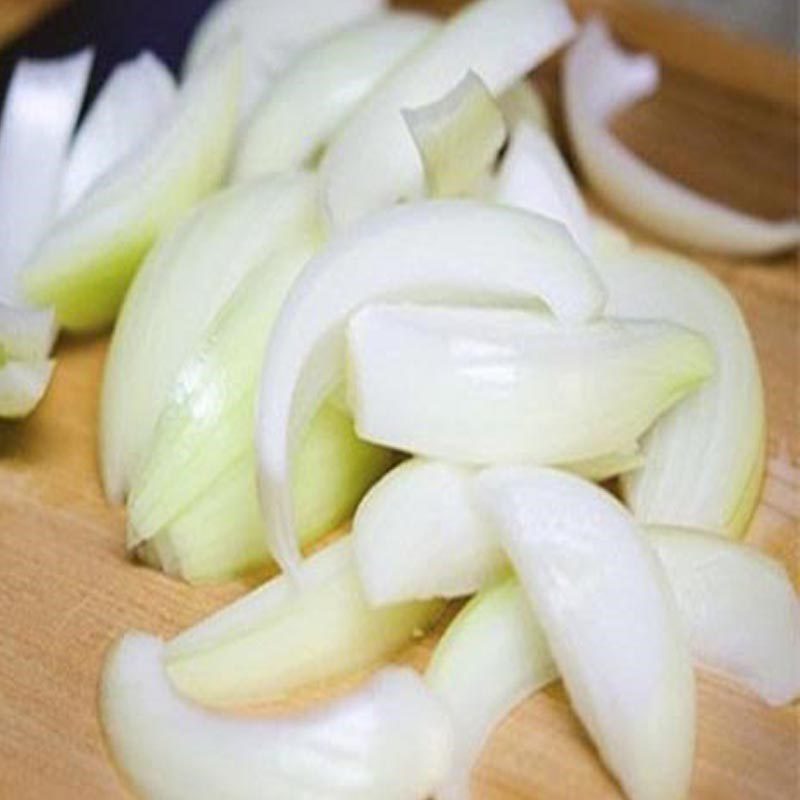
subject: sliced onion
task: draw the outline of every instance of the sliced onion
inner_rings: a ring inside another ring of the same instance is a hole
[[[783,705],[800,697],[800,602],[790,580],[781,565],[754,549],[723,540],[716,536],[687,529],[649,527],[649,537],[664,566],[688,629],[693,653],[699,662],[728,676],[750,688],[771,705]]]
[[[234,51],[192,77],[182,88],[169,119],[164,121],[157,136],[135,154],[112,170],[87,193],[84,198],[56,223],[26,266],[22,276],[26,298],[36,305],[54,305],[59,323],[73,330],[100,329],[112,322],[138,266],[159,236],[171,228],[185,211],[216,188],[224,176],[233,139],[241,61]]]
[[[175,374],[150,445],[133,480],[129,501],[129,525],[128,546],[133,547],[157,533],[177,515],[211,489],[229,466],[252,452],[255,402],[259,373],[272,326],[292,283],[318,247],[315,231],[300,229],[296,239],[274,253],[246,277]],[[255,475],[251,473],[252,487],[255,492]]]
[[[414,458],[400,465],[385,476],[366,495],[355,513],[352,532],[355,557],[365,593],[370,603],[377,606],[399,602],[406,598],[422,599],[466,596],[480,589],[508,570],[507,559],[499,544],[489,521],[474,498],[473,481],[474,469]]]
[[[477,0],[448,21],[445,27],[389,74],[333,140],[321,163],[322,195],[325,211],[333,228],[343,228],[376,209],[422,196],[424,184],[422,165],[400,112],[433,102],[449,90],[471,70],[478,75],[493,94],[501,94],[567,40],[575,30],[572,18],[562,0]]]
[[[254,109],[239,146],[233,170],[234,179],[239,180],[307,165],[320,151],[336,130],[384,75],[389,70],[438,27],[438,23],[424,15],[408,13],[388,13],[346,29],[308,50],[281,74],[259,105]]]
[[[129,633],[117,644],[104,667],[100,699],[101,720],[115,760],[142,797],[175,800],[206,797],[246,800],[261,796],[277,800],[319,797],[353,800],[423,800],[431,794],[448,768],[452,745],[452,727],[445,709],[412,669],[387,667],[361,689],[320,708],[277,719],[238,718],[211,712],[187,702],[174,691],[163,667],[163,645],[157,638]]]
[[[290,241],[316,224],[316,181],[308,174],[289,174],[230,189],[202,204],[150,252],[128,293],[117,322],[106,363],[100,411],[101,469],[106,494],[112,501],[121,502],[152,440],[153,432],[179,369],[201,340],[211,322],[234,293],[242,279]]]
[[[0,418],[8,418],[12,419],[24,417],[31,413],[42,399],[50,382],[55,364],[53,360],[23,361],[6,361],[0,356]]]
[[[626,450],[666,410],[699,385],[714,371],[712,353],[702,337],[682,327],[655,322],[602,320],[582,325],[560,323],[547,313],[491,309],[431,307],[408,305],[369,305],[353,316],[348,325],[348,396],[360,438],[399,450],[458,463],[487,464],[521,462],[558,465]]]
[[[82,103],[93,59],[92,51],[86,50],[65,58],[43,61],[21,60],[15,68],[7,92],[0,129],[0,301],[22,303],[22,295],[17,283],[18,273],[51,224],[56,211],[59,188],[67,150]]]
[[[0,302],[0,354],[9,359],[25,361],[45,360],[52,349],[57,333],[53,310],[38,310],[12,307]]]
[[[790,581],[778,564],[754,550],[697,531],[651,527],[647,531],[665,569],[689,635],[693,659],[703,667],[717,671],[745,685],[771,704],[788,703],[800,696],[800,605]],[[523,589],[512,577],[500,585],[487,587],[458,614],[437,646],[426,676],[428,683],[446,703],[454,720],[456,734],[453,770],[437,796],[443,800],[466,798],[470,771],[491,731],[520,701],[557,677],[543,629],[532,613]]]
[[[74,205],[100,177],[150,138],[171,112],[176,96],[175,82],[167,67],[152,53],[145,51],[136,58],[118,65],[112,72],[83,121],[74,139],[66,162],[60,194],[59,210],[62,214]]]
[[[624,498],[641,521],[708,529],[736,537],[744,532],[757,502],[763,471],[765,424],[764,398],[757,357],[747,326],[734,299],[721,283],[700,266],[661,250],[631,248],[621,243],[598,253],[595,265],[611,294],[608,313],[618,316],[668,320],[702,332],[715,352],[716,372],[706,385],[659,420],[643,441],[644,467],[627,475],[623,480]]]
[[[268,92],[277,75],[291,63],[298,54],[324,37],[359,20],[384,10],[385,0],[296,0],[290,4],[283,0],[217,0],[197,26],[189,45],[184,63],[184,73],[189,74],[203,67],[220,52],[241,42],[244,53],[244,68],[242,101],[240,111],[241,118],[246,119],[258,100]]]
[[[580,478],[551,470],[517,467],[484,470],[476,479],[478,494],[539,618],[574,707],[608,765],[630,798],[684,798],[689,791],[694,753],[694,680],[683,626],[656,555],[626,510],[609,494]]]
[[[193,584],[224,582],[274,565],[266,545],[265,527],[259,506],[256,484],[256,463],[251,416],[245,428],[237,436],[245,453],[213,479],[200,494],[189,501],[162,526],[154,513],[151,518],[158,529],[155,535],[138,519],[128,519],[136,537],[146,541],[136,552],[154,566]],[[292,483],[299,541],[304,545],[315,541],[350,519],[358,503],[371,485],[396,463],[396,455],[357,439],[350,416],[328,401],[318,411],[301,440],[294,461]],[[168,509],[173,491],[185,495],[182,484],[195,479],[192,473],[205,470],[202,464],[172,478],[163,488],[160,509]]]
[[[524,592],[515,579],[510,579],[484,590],[462,609],[437,645],[426,673],[426,682],[446,705],[454,722],[454,754],[449,774],[436,795],[437,800],[470,800],[469,784],[472,768],[494,728],[525,698],[558,678],[558,670],[551,654],[544,631],[532,611]]]
[[[525,78],[513,85],[498,97],[499,104],[509,130],[513,130],[521,123],[533,126],[547,133],[551,132],[553,127],[544,101],[540,93],[529,79]]]
[[[344,363],[344,326],[347,316],[369,301],[384,299],[452,301],[477,297],[516,298],[518,303],[542,298],[562,319],[579,320],[596,316],[604,303],[594,272],[571,242],[563,227],[533,215],[467,200],[421,202],[376,214],[333,242],[308,264],[287,298],[271,337],[262,373],[257,428],[261,497],[272,553],[284,569],[295,567],[299,558],[289,487],[290,457],[296,437],[326,395],[342,379]]]
[[[317,553],[302,565],[304,590],[299,591],[285,575],[274,579],[170,641],[166,649],[167,668],[179,691],[203,703],[225,705],[270,699],[302,686],[323,681],[370,665],[391,655],[410,640],[414,634],[430,626],[442,610],[441,602],[404,604],[373,610],[365,600],[354,563],[350,541],[347,537]]]
[[[452,90],[431,104],[403,111],[403,115],[422,159],[424,165],[428,195],[434,197],[458,196],[467,193],[491,168],[505,142],[507,133],[503,114],[486,86],[474,72],[470,71]]]
[[[583,252],[587,254],[592,254],[592,231],[588,214],[582,198],[569,170],[552,138],[545,132],[526,122],[521,122],[513,130],[509,146],[503,158],[492,197],[495,202],[527,210],[563,223]]]
[[[615,45],[602,21],[594,18],[584,26],[582,34],[566,55],[563,85],[566,116],[571,139],[581,166],[590,184],[612,206],[641,225],[675,243],[738,256],[767,254],[796,247],[800,241],[800,219],[771,222],[736,211],[695,193],[647,165],[615,139],[606,126],[614,114],[656,90],[659,80],[657,63],[649,56],[629,56]]]

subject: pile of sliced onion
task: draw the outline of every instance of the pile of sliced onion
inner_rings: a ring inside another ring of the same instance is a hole
[[[691,783],[695,736],[694,663],[722,673],[776,706],[800,696],[800,604],[787,574],[770,559],[720,536],[745,533],[763,473],[765,418],[758,364],[746,323],[730,294],[701,268],[673,254],[638,246],[588,211],[527,73],[571,38],[576,26],[563,0],[477,0],[443,23],[419,13],[389,11],[381,0],[220,0],[196,29],[179,83],[149,52],[117,67],[74,132],[92,57],[86,52],[55,63],[22,63],[14,75],[0,130],[0,368],[0,416],[26,415],[46,391],[57,324],[81,332],[115,324],[101,404],[101,472],[109,500],[128,503],[128,549],[143,561],[192,583],[221,581],[277,563],[283,573],[168,642],[130,633],[112,650],[103,673],[100,711],[111,752],[136,791],[149,798],[230,797],[455,800],[468,799],[471,768],[493,727],[521,700],[559,677],[598,753],[627,796],[637,800],[680,800]],[[590,21],[566,56],[563,86],[568,127],[579,164],[599,193],[624,213],[681,244],[737,254],[773,252],[798,243],[798,223],[754,220],[689,192],[639,161],[608,133],[610,116],[657,87],[655,62],[620,52],[600,23]],[[230,708],[265,701],[379,665],[440,621],[447,599],[475,594],[441,638],[424,678],[407,668],[388,668],[327,706],[267,720],[232,716]],[[352,529],[305,559],[301,551],[353,515]]]

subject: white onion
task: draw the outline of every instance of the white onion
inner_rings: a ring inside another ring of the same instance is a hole
[[[17,64],[8,87],[0,130],[0,300],[20,304],[22,300],[21,290],[16,284],[18,272],[46,232],[56,213],[59,189],[66,155],[83,99],[93,59],[92,51],[85,50],[68,57],[45,61],[22,60]]]
[[[333,229],[344,228],[368,213],[400,201],[419,198],[423,195],[424,177],[419,157],[400,111],[434,102],[449,90],[471,70],[477,74],[493,94],[501,94],[565,42],[573,34],[574,26],[569,10],[561,0],[477,0],[450,19],[439,33],[410,56],[386,77],[332,141],[321,163],[322,196],[326,213]]]
[[[515,299],[517,303],[544,300],[561,319],[579,321],[597,316],[604,301],[594,273],[561,226],[526,213],[466,200],[422,202],[376,214],[332,242],[311,260],[292,288],[274,328],[262,370],[257,429],[260,495],[270,537],[270,550],[285,569],[296,566],[299,558],[289,488],[289,458],[295,439],[325,396],[342,380],[344,368],[344,326],[348,316],[368,301],[399,299],[450,302],[475,298]]]
[[[727,207],[694,192],[650,167],[614,138],[607,126],[615,113],[655,91],[659,80],[657,63],[650,56],[629,56],[615,45],[602,21],[594,18],[584,26],[579,38],[567,53],[562,84],[568,129],[580,164],[590,184],[610,205],[648,229],[678,244],[739,256],[767,254],[796,247],[800,241],[800,220],[794,219],[776,222],[759,219]]]
[[[73,206],[101,176],[140,146],[154,133],[171,111],[176,95],[175,82],[167,67],[152,53],[145,51],[135,58],[120,64],[113,70],[78,129],[67,158],[60,190],[59,213],[63,213]]]
[[[348,28],[306,51],[277,77],[271,89],[254,109],[241,138],[233,168],[233,180],[246,180],[258,175],[304,166],[313,160],[337,129],[386,73],[438,27],[438,22],[423,15],[407,13],[387,13]]]
[[[574,707],[606,762],[632,800],[677,800],[688,795],[694,752],[694,681],[684,629],[658,559],[628,512],[609,494],[582,479],[552,470],[496,467],[484,471],[475,479],[479,497],[540,621]]]
[[[453,731],[446,710],[413,670],[388,667],[357,691],[314,710],[274,719],[240,718],[210,712],[181,698],[172,687],[163,666],[163,645],[158,639],[140,634],[128,634],[118,643],[105,664],[100,695],[100,715],[114,759],[142,797],[152,800],[192,800],[201,797],[249,800],[258,796],[278,800],[325,798],[347,800],[426,800],[448,769]]]

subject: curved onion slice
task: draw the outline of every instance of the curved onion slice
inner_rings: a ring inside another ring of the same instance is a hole
[[[477,492],[538,616],[575,709],[597,745],[604,760],[633,800],[685,798],[691,778],[694,748],[694,680],[683,626],[658,560],[628,512],[608,493],[577,477],[547,469],[497,467],[483,471],[476,479]]]
[[[442,611],[441,602],[411,603],[373,610],[365,600],[355,566],[349,538],[344,538],[309,558],[301,567],[304,585],[301,592],[284,575],[276,578],[174,638],[166,647],[167,666],[171,677],[180,691],[201,702],[217,705],[264,700],[283,694],[295,688],[333,678],[370,665],[392,654],[419,632],[430,626]]]
[[[616,140],[606,127],[610,118],[617,112],[641,98],[654,92],[658,84],[658,65],[648,56],[629,56],[615,45],[602,21],[594,18],[586,25],[565,59],[563,86],[567,122],[572,142],[581,166],[593,188],[611,205],[646,228],[676,243],[734,255],[761,255],[792,248],[800,244],[800,220],[769,222],[734,210],[699,195],[651,168]]]
[[[552,138],[545,132],[526,122],[521,122],[513,130],[508,148],[501,163],[492,197],[495,202],[524,209],[547,217],[563,223],[582,251],[588,255],[592,254],[592,231],[588,214],[582,198],[571,174]]]
[[[176,372],[166,396],[151,440],[132,482],[128,503],[128,547],[134,547],[157,533],[186,507],[210,490],[229,466],[252,451],[255,403],[259,372],[272,327],[291,285],[318,247],[317,231],[312,228],[298,230],[295,239],[266,259],[247,276]]]
[[[694,530],[651,527],[647,531],[664,567],[689,635],[693,659],[705,668],[720,671],[729,678],[747,686],[772,705],[787,703],[800,696],[800,603],[785,572],[774,561],[751,549]],[[443,800],[466,798],[470,771],[483,745],[496,725],[524,698],[558,677],[543,630],[531,611],[522,587],[514,578],[483,590],[459,613],[436,648],[425,679],[448,706],[456,726],[455,755],[450,776],[437,796]]]
[[[176,95],[175,82],[167,67],[152,53],[145,51],[136,58],[118,65],[111,74],[82,122],[73,142],[66,162],[60,194],[59,211],[63,213],[75,204],[101,176],[140,146],[153,134],[171,111]]]
[[[244,70],[240,118],[245,119],[259,99],[266,94],[275,78],[303,50],[328,35],[372,14],[376,14],[385,8],[384,0],[296,0],[288,4],[285,0],[217,0],[197,26],[190,42],[184,62],[184,74],[188,75],[204,66],[220,52],[241,42],[244,54]]]
[[[411,600],[464,596],[474,593],[508,570],[507,560],[488,520],[474,500],[472,484],[476,469],[418,458],[411,458],[391,471],[375,484],[364,497],[355,514],[352,529],[355,556],[365,593],[372,604],[377,606]],[[633,456],[622,453],[608,459],[625,467]],[[575,473],[575,465],[563,465],[564,469]]]
[[[694,530],[651,526],[647,531],[663,565],[688,628],[692,650],[699,662],[726,675],[750,688],[771,705],[782,705],[800,697],[800,603],[790,580],[781,565],[754,549]]]
[[[458,463],[487,464],[510,463],[561,464],[603,456],[629,447],[666,410],[703,382],[713,370],[713,355],[702,337],[682,327],[649,321],[598,320],[584,325],[562,325],[547,313],[474,308],[456,308],[404,305],[369,305],[351,317],[348,327],[348,397],[360,438],[399,450]]]
[[[54,305],[59,323],[73,330],[99,329],[113,322],[128,286],[145,255],[160,235],[167,231],[186,210],[217,187],[224,175],[233,139],[240,72],[239,53],[231,52],[185,82],[169,120],[165,120],[157,136],[131,158],[126,159],[97,183],[70,212],[61,217],[21,273],[26,297],[37,305]]]
[[[0,418],[14,419],[24,417],[31,413],[43,397],[50,382],[55,364],[53,360],[21,361],[6,361],[0,356]]]
[[[735,301],[721,283],[699,266],[664,251],[639,248],[630,249],[621,244],[599,253],[594,264],[610,292],[609,315],[668,320],[695,329],[704,335],[715,352],[716,372],[706,385],[660,419],[642,442],[646,463],[640,470],[628,474],[623,481],[624,497],[638,519],[648,523],[674,524],[711,530],[734,536],[742,535],[754,510],[763,473],[765,425],[764,399],[757,357],[745,322]]]
[[[233,169],[233,178],[239,180],[298,167],[309,163],[320,151],[336,130],[384,75],[389,70],[439,26],[437,22],[421,14],[391,13],[371,19],[339,33],[303,54],[275,80],[274,85],[254,111],[242,135]]]
[[[353,549],[364,591],[370,603],[376,606],[400,602],[405,598],[419,599],[466,596],[480,589],[508,570],[507,560],[487,519],[474,499],[472,482],[475,470],[455,465],[412,458],[389,472],[368,492],[357,509],[352,526]]]
[[[66,155],[83,99],[93,60],[91,51],[85,50],[66,58],[44,61],[21,60],[15,68],[7,91],[0,128],[0,300],[16,303],[22,302],[21,291],[17,284],[18,273],[47,230],[56,212],[58,195]]]
[[[218,583],[236,578],[274,564],[268,551],[256,485],[256,463],[251,416],[239,438],[246,452],[216,477],[199,496],[192,499],[137,550],[138,554],[154,566],[191,583]],[[299,443],[293,466],[292,486],[299,541],[304,545],[315,541],[350,518],[367,489],[396,463],[396,455],[357,439],[350,416],[330,401],[317,412]],[[167,506],[172,490],[182,491],[180,484],[192,477],[183,474],[173,477],[163,488],[163,507]],[[138,531],[142,522],[128,522]],[[146,529],[142,538],[150,535]]]
[[[506,127],[502,112],[484,83],[474,72],[470,71],[456,86],[441,98],[428,105],[403,111],[403,115],[421,156],[425,171],[428,195],[435,197],[457,196],[468,192],[491,168],[506,140]]]
[[[550,651],[544,631],[532,611],[524,592],[514,578],[484,590],[467,604],[448,627],[435,650],[425,676],[426,682],[447,706],[454,724],[454,753],[450,772],[436,795],[437,800],[470,800],[469,782],[471,770],[493,729],[525,698],[558,678],[558,670]]]
[[[13,307],[0,302],[0,356],[8,359],[24,361],[32,361],[46,359],[51,350],[57,334],[54,312],[50,309],[40,310]]]
[[[286,300],[270,340],[262,374],[257,427],[261,499],[273,554],[284,569],[296,566],[299,558],[289,490],[289,459],[295,439],[323,398],[342,379],[344,363],[344,325],[349,315],[367,302],[384,299],[456,301],[472,297],[516,299],[518,303],[542,298],[564,320],[584,320],[598,315],[604,300],[593,270],[571,242],[562,226],[533,215],[467,200],[421,202],[376,214],[334,241],[307,265]]]
[[[268,797],[272,800],[295,800],[305,797],[357,800],[423,800],[431,794],[448,768],[452,746],[452,727],[445,708],[412,669],[388,667],[361,688],[320,708],[275,719],[238,718],[211,712],[182,699],[172,687],[163,667],[163,645],[156,637],[129,633],[115,646],[103,670],[100,703],[101,719],[115,760],[143,797],[161,800],[188,800],[203,797],[250,800],[255,797]]]
[[[100,428],[101,472],[106,493],[111,501],[121,502],[151,441],[157,421],[179,368],[198,344],[211,322],[249,272],[268,261],[270,256],[302,232],[316,226],[316,181],[307,174],[288,174],[224,191],[202,204],[151,251],[128,292],[116,325],[106,363],[102,393]]]
[[[477,0],[449,20],[441,31],[424,44],[386,77],[332,141],[321,163],[321,175],[324,209],[333,228],[343,228],[371,212],[403,200],[419,198],[423,195],[424,178],[419,156],[401,115],[402,110],[433,102],[449,90],[471,70],[481,78],[493,94],[502,93],[567,40],[575,30],[572,18],[562,0]]]

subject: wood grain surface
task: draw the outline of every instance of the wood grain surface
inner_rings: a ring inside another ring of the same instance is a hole
[[[132,627],[170,636],[251,587],[245,582],[209,589],[192,589],[126,560],[123,544],[124,513],[107,506],[100,491],[95,455],[98,391],[107,340],[62,338],[57,348],[58,366],[52,388],[37,414],[21,424],[0,423],[0,799],[28,800],[117,798],[128,796],[105,752],[96,706],[98,676],[106,648],[122,632]],[[796,64],[783,57],[632,2],[575,2],[578,13],[601,6],[625,42],[657,51],[665,65],[663,90],[616,121],[617,134],[652,163],[713,196],[745,209],[772,217],[798,212]],[[765,379],[769,425],[768,477],[748,539],[784,561],[797,585],[800,494],[798,271],[793,255],[765,262],[700,259],[729,285],[741,304],[755,338]],[[751,695],[715,676],[699,675],[699,741],[692,796],[709,800],[782,800],[798,796],[798,708],[769,709]],[[556,686],[526,701],[499,727],[482,756],[474,782],[476,800],[616,798],[620,796],[568,706],[562,689]],[[539,69],[535,78],[557,108],[555,63]],[[436,633],[400,657],[424,665]],[[458,5],[438,2],[440,11]]]

